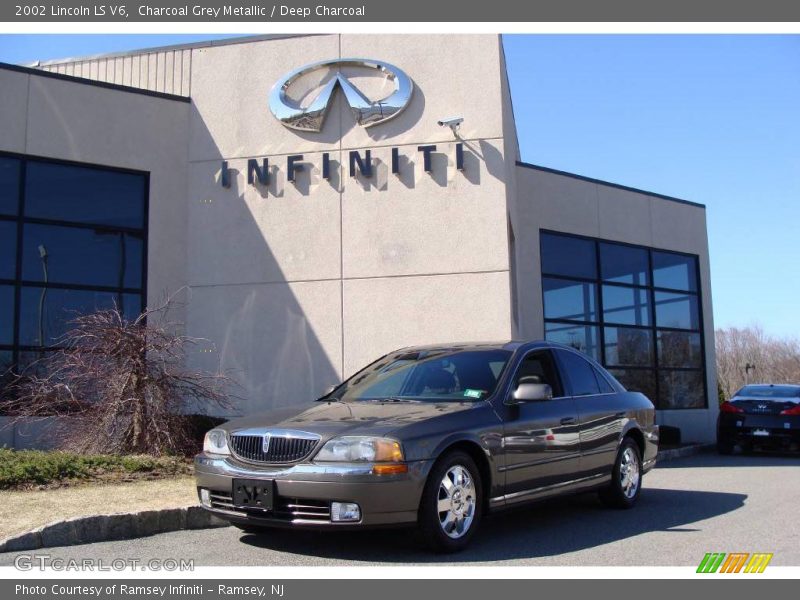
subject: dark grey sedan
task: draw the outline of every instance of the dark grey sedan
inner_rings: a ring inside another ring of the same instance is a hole
[[[606,504],[624,509],[633,506],[641,491],[642,475],[655,465],[659,435],[653,405],[642,393],[629,392],[596,362],[568,347],[546,342],[514,342],[490,344],[457,344],[407,348],[385,355],[313,403],[231,421],[207,433],[203,452],[194,459],[200,504],[215,514],[248,531],[273,526],[336,528],[417,524],[429,545],[437,551],[456,551],[468,545],[486,513],[561,494],[596,490]]]

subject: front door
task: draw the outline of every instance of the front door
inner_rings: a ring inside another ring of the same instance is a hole
[[[579,468],[580,452],[578,417],[574,399],[566,394],[550,350],[535,350],[526,355],[519,365],[512,381],[511,393],[522,383],[545,383],[553,388],[553,398],[549,400],[510,405],[504,403],[504,437],[503,444],[505,456],[506,498],[510,503],[516,498],[523,500],[528,496],[527,492],[563,483],[574,479]]]

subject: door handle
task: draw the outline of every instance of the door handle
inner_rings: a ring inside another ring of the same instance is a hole
[[[560,425],[570,425],[575,423],[575,418],[573,417],[566,417],[561,419],[560,423],[562,424]]]

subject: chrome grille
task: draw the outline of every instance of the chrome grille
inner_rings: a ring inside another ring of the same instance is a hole
[[[248,461],[274,464],[295,462],[308,456],[316,446],[319,440],[319,436],[302,432],[247,432],[238,432],[230,436],[231,450],[238,457]],[[265,436],[270,438],[265,452]]]

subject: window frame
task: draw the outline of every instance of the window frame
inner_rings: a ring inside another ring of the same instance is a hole
[[[627,371],[640,370],[651,371],[655,380],[654,395],[651,399],[658,410],[690,410],[707,409],[709,405],[709,394],[707,374],[705,328],[702,290],[702,283],[699,256],[689,253],[616,241],[545,229],[540,229],[540,257],[544,252],[545,236],[557,236],[575,238],[595,242],[594,255],[597,262],[595,279],[568,276],[544,271],[544,264],[540,261],[540,280],[547,278],[594,284],[598,290],[595,309],[597,317],[595,321],[582,321],[570,319],[557,319],[545,318],[545,304],[544,287],[542,286],[542,316],[545,327],[549,324],[559,324],[567,326],[595,326],[598,332],[598,353],[597,362],[610,371],[617,369]],[[650,331],[651,350],[653,361],[650,366],[611,366],[607,364],[605,327],[641,329]],[[630,247],[634,249],[647,251],[648,261],[648,285],[609,281],[602,279],[601,247],[604,243]],[[649,325],[616,324],[604,320],[603,286],[616,286],[631,289],[644,290],[647,296],[650,319]],[[675,371],[700,372],[703,385],[702,393],[704,402],[702,407],[661,408],[660,403],[660,393],[659,382],[661,374],[667,374]],[[659,365],[658,338],[660,332],[697,333],[700,338],[700,365],[696,367],[679,367],[663,366]],[[657,292],[695,296],[697,305],[697,329],[686,329],[671,327],[659,327],[656,315],[655,297]],[[655,286],[653,259],[654,253],[669,253],[685,257],[694,261],[694,271],[696,292]]]
[[[51,350],[57,346],[33,346],[20,343],[21,296],[23,288],[41,288],[92,291],[116,294],[117,300],[122,307],[123,297],[131,294],[140,296],[140,306],[145,307],[147,302],[148,274],[150,186],[150,172],[133,169],[95,163],[75,161],[4,151],[0,151],[0,157],[19,160],[17,211],[16,215],[0,214],[0,221],[16,223],[16,253],[13,279],[2,278],[0,283],[14,286],[13,336],[10,344],[0,344],[0,351],[12,352],[12,364],[19,364],[20,354]],[[44,285],[41,281],[23,280],[24,224],[35,224],[96,229],[100,228],[114,232],[135,234],[141,236],[142,242],[141,287],[134,288],[98,285],[50,283]],[[141,229],[122,226],[99,225],[81,222],[29,217],[25,215],[27,165],[32,162],[52,164],[70,167],[101,170],[116,173],[139,176],[143,178],[143,189],[142,206],[143,216]]]

